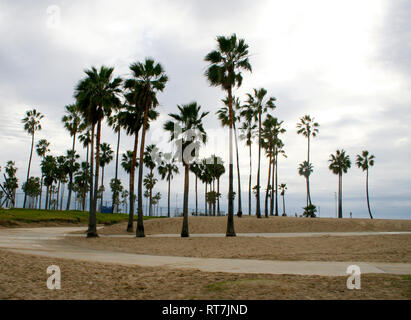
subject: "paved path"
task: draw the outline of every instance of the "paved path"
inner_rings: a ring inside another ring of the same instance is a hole
[[[196,269],[202,271],[216,272],[243,273],[288,274],[334,276],[345,276],[348,265],[358,265],[363,273],[411,274],[411,263],[405,263],[324,262],[306,261],[277,261],[242,259],[223,259],[179,257],[146,255],[116,252],[105,250],[98,250],[79,247],[64,242],[49,241],[63,239],[68,232],[83,231],[85,227],[75,228],[36,228],[0,229],[0,247],[16,252],[51,257],[127,265],[135,265],[151,267],[166,267],[182,269]]]

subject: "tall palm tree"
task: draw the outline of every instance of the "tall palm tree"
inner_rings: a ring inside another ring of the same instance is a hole
[[[73,138],[72,151],[74,156],[75,149],[76,137],[77,133],[81,131],[81,114],[79,109],[76,104],[72,104],[65,107],[65,112],[66,114],[62,117],[62,121],[66,130],[71,134],[69,135]],[[69,172],[69,190],[67,203],[66,210],[70,210],[73,182],[73,172]]]
[[[190,164],[190,170],[195,176],[195,214],[198,214],[198,180],[200,177],[202,168],[201,167],[201,163],[197,162],[193,162],[195,163]]]
[[[46,139],[43,139],[39,140],[36,146],[36,151],[38,156],[41,157],[41,158],[43,162],[44,158],[46,155],[50,150],[49,148],[50,144]],[[43,188],[43,175],[42,175],[40,183],[39,205],[38,208],[41,209],[42,192]]]
[[[362,151],[362,155],[357,155],[356,162],[357,167],[362,169],[362,170],[366,172],[366,195],[368,211],[371,219],[373,219],[373,217],[370,209],[369,196],[369,168],[373,166],[375,161],[375,157],[374,155],[370,155],[368,151]]]
[[[235,109],[233,107],[233,126],[236,154],[237,176],[237,187],[238,201],[237,216],[240,217],[242,216],[242,211],[241,190],[241,183],[240,170],[239,159],[238,142],[237,135],[236,124],[239,120],[239,115],[237,118],[235,110],[241,110],[241,106],[239,98],[233,97],[233,104],[235,107]],[[226,106],[217,111],[218,117],[223,127],[229,127],[230,123],[229,116],[228,102],[228,98],[222,100],[225,105]],[[219,206],[219,196],[217,199],[218,208]]]
[[[158,104],[157,93],[163,91],[168,80],[164,70],[161,64],[156,62],[152,59],[146,58],[144,62],[133,63],[130,67],[133,77],[125,81],[125,88],[131,96],[128,100],[134,102],[135,112],[137,114],[142,114],[142,128],[139,159],[139,163],[142,164],[144,159],[146,131],[148,127],[150,111],[154,109]],[[136,234],[137,237],[144,237],[143,212],[143,165],[139,166],[138,189],[138,214]],[[134,198],[130,193],[130,205]]]
[[[204,196],[205,206],[204,211],[206,216],[208,215],[207,208],[207,193],[208,195],[207,188],[208,184],[212,184],[211,183],[213,179],[208,163],[207,159],[202,159],[199,165],[200,166],[200,170],[199,179],[204,183],[205,187],[205,198]]]
[[[176,164],[175,165],[176,162],[171,153],[167,153],[163,155],[163,160],[159,166],[158,167],[158,172],[160,175],[162,180],[167,180],[168,184],[168,217],[170,217],[170,198],[171,180],[173,179],[174,175],[175,174],[179,174],[179,170]]]
[[[91,162],[89,156],[89,148],[92,141],[91,136],[91,130],[85,123],[81,125],[85,127],[86,127],[85,131],[84,133],[79,135],[78,139],[82,144],[83,148],[86,148],[86,161],[87,165],[88,166],[84,165],[84,170],[88,168],[89,172],[87,176],[89,180],[87,187],[88,188],[82,188],[83,192],[84,192],[90,191],[92,183],[90,180],[92,179],[92,170],[90,164]],[[82,197],[82,203],[83,211],[85,210],[86,196],[85,192]]]
[[[274,174],[272,177],[272,192],[275,196],[275,216],[278,216],[279,209],[278,208],[278,157],[280,154],[284,157],[287,158],[287,157],[284,150],[283,151],[284,144],[280,138],[278,138],[278,134],[276,134],[276,141],[274,149],[273,173],[275,173],[275,183],[274,180]],[[270,215],[273,215],[273,199],[272,197],[271,210]],[[280,127],[279,128],[280,132],[278,133],[282,133],[286,131]]]
[[[66,180],[67,175],[69,171],[69,167],[67,165],[67,160],[66,158],[63,154],[62,156],[58,156],[56,159],[57,164],[56,173],[56,178],[58,183],[57,194],[57,200],[56,207],[59,208],[59,200],[60,188],[62,183],[64,184]]]
[[[113,159],[113,155],[114,153],[111,148],[109,144],[103,142],[100,146],[100,153],[101,151],[100,158],[100,165],[102,169],[101,188],[102,192],[101,197],[100,209],[102,209],[103,205],[103,201],[104,185],[104,170],[105,166],[109,164]]]
[[[248,96],[247,103],[254,111],[254,121],[258,122],[258,158],[257,177],[256,200],[256,214],[257,218],[261,218],[260,197],[260,178],[261,156],[261,152],[262,144],[261,146],[262,128],[262,118],[265,113],[270,109],[275,109],[276,107],[274,103],[277,100],[273,97],[266,98],[267,90],[263,88],[258,89],[254,89],[253,95],[249,93],[246,95]]]
[[[266,155],[268,158],[268,168],[269,166],[267,184],[265,199],[265,217],[268,218],[268,200],[270,193],[271,189],[271,199],[273,199],[272,189],[273,189],[271,184],[270,186],[271,172],[274,178],[274,170],[272,170],[272,165],[275,161],[275,150],[276,136],[275,129],[278,122],[276,118],[272,117],[271,115],[267,115],[267,118],[264,120],[263,125],[261,137],[262,138],[261,145],[265,150]]]
[[[314,138],[318,135],[319,131],[319,124],[313,120],[315,120],[314,116],[312,119],[310,115],[306,115],[302,117],[301,116],[299,124],[298,122],[297,125],[297,134],[301,134],[305,137],[307,138],[307,162],[310,163],[310,151],[311,137]],[[309,185],[309,181],[308,180],[307,187],[307,193],[308,203],[312,205]]]
[[[249,62],[249,57],[248,46],[243,39],[238,39],[235,33],[229,37],[217,36],[217,49],[212,51],[205,56],[205,61],[210,63],[205,73],[205,75],[212,86],[221,86],[223,90],[227,91],[228,101],[229,125],[229,176],[228,209],[227,236],[235,236],[234,221],[233,215],[234,207],[233,180],[233,120],[233,96],[232,91],[235,86],[240,87],[243,79],[241,72],[243,70],[253,71]]]
[[[179,113],[170,113],[169,116],[173,119],[168,121],[164,125],[164,129],[170,133],[170,141],[176,142],[179,146],[180,158],[184,166],[185,171],[184,188],[183,211],[183,223],[181,237],[189,237],[188,220],[188,207],[189,185],[189,173],[190,163],[192,163],[199,147],[200,143],[205,143],[207,139],[207,136],[203,126],[203,118],[208,115],[208,112],[200,112],[201,107],[195,101],[189,104],[177,106]]]
[[[252,141],[255,136],[257,127],[253,120],[254,116],[254,111],[252,107],[246,104],[241,107],[240,117],[243,121],[240,128],[240,139],[246,141],[246,144],[249,148],[249,200],[249,215],[251,215],[252,209],[252,168]]]
[[[27,173],[26,183],[28,182],[30,174],[30,172],[34,142],[35,132],[41,130],[42,128],[40,122],[40,121],[44,116],[39,112],[35,109],[26,112],[26,116],[22,119],[22,123],[24,124],[24,130],[30,135],[32,139],[30,152],[28,168]],[[25,194],[23,208],[27,207],[26,206],[27,195]]]
[[[156,146],[152,144],[147,146],[144,155],[144,161],[143,159],[144,164],[150,171],[149,177],[151,180],[149,185],[152,186],[149,190],[149,216],[152,216],[153,211],[153,197],[152,192],[154,185],[153,180],[154,176],[153,172],[156,167],[157,163],[161,158],[161,154]]]
[[[309,163],[306,161],[305,161],[299,165],[298,171],[299,175],[305,177],[306,181],[307,191],[306,204],[307,206],[312,203],[309,200],[309,178],[311,174],[313,171],[313,165]]]
[[[45,209],[49,211],[50,203],[50,192],[53,184],[56,180],[57,162],[55,157],[50,155],[49,155],[45,157],[41,163],[41,167],[42,173],[44,177],[44,183],[46,187],[46,200]]]
[[[287,189],[287,188],[286,184],[283,183],[279,185],[279,187],[280,193],[283,199],[283,216],[287,215],[286,214],[285,207],[285,193]]]
[[[116,154],[115,173],[115,181],[119,180],[118,179],[119,154],[120,141],[121,133],[121,123],[119,119],[119,113],[117,113],[107,118],[108,125],[113,129],[116,134],[117,132],[117,143]],[[112,194],[112,208],[111,212],[114,213],[115,202],[116,203],[117,203],[120,195],[119,196],[119,192],[116,188]]]
[[[339,181],[338,204],[339,202],[338,209],[338,218],[342,218],[343,217],[342,208],[342,175],[348,171],[348,170],[351,166],[351,162],[348,154],[347,156],[344,150],[337,150],[335,155],[333,154],[330,155],[329,163],[329,168],[334,174],[338,175]]]
[[[88,124],[92,126],[92,144],[94,143],[94,129],[97,125],[96,142],[95,140],[96,149],[95,180],[91,188],[95,190],[91,192],[90,200],[91,204],[89,219],[89,228],[87,233],[87,237],[97,237],[96,220],[97,195],[98,189],[100,161],[100,152],[101,124],[104,117],[111,115],[112,110],[120,107],[120,101],[118,97],[121,91],[120,86],[122,82],[121,78],[113,78],[113,74],[114,68],[102,66],[99,71],[94,67],[85,71],[87,76],[79,82],[76,88],[75,95],[80,111]],[[92,157],[93,159],[94,146],[92,145]],[[90,167],[93,168],[93,162]]]
[[[221,176],[225,173],[225,170],[224,163],[221,157],[218,157],[214,155],[212,155],[208,161],[208,165],[212,174],[212,177],[217,180],[217,192],[213,190],[216,197],[217,207],[217,215],[219,216],[221,215],[220,208],[220,202],[219,200],[221,195],[220,192],[220,180]],[[213,209],[215,206],[215,201],[213,201]]]

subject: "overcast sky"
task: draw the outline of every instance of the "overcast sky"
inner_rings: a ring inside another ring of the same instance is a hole
[[[342,147],[350,156],[354,165],[343,178],[344,216],[368,217],[365,196],[365,175],[354,164],[356,155],[366,149],[376,156],[376,162],[370,173],[371,206],[376,218],[411,218],[411,171],[409,166],[411,155],[411,5],[409,1],[370,0],[354,1],[233,1],[201,0],[145,1],[0,1],[0,107],[2,120],[0,130],[0,166],[4,167],[8,160],[16,161],[20,186],[25,180],[31,138],[24,132],[21,120],[26,110],[36,108],[45,115],[42,122],[43,130],[37,134],[36,140],[45,138],[51,142],[52,154],[59,155],[71,147],[71,139],[61,123],[65,105],[73,103],[73,91],[76,84],[84,75],[83,70],[92,66],[114,66],[116,75],[127,78],[129,65],[148,56],[162,63],[169,78],[166,88],[159,96],[161,117],[153,125],[147,141],[166,148],[168,136],[161,129],[170,112],[176,111],[176,105],[197,101],[205,111],[211,111],[204,123],[210,138],[209,143],[201,151],[202,155],[216,154],[227,160],[228,132],[220,127],[215,115],[225,94],[220,88],[210,87],[203,75],[206,67],[204,56],[216,46],[216,35],[228,35],[235,33],[249,44],[253,73],[244,73],[243,86],[234,93],[242,99],[254,88],[266,87],[269,95],[277,98],[277,109],[271,114],[284,121],[287,131],[283,138],[288,159],[280,159],[279,182],[287,184],[286,205],[288,214],[300,213],[305,203],[305,180],[297,174],[297,166],[306,159],[306,139],[296,134],[296,123],[302,115],[309,114],[320,123],[320,134],[312,143],[312,160],[314,171],[311,180],[312,202],[321,208],[321,216],[335,216],[334,194],[337,190],[337,177],[328,170],[329,155]],[[248,149],[240,142],[240,158],[244,212],[248,207]],[[173,183],[172,206],[182,207],[183,175],[179,175]],[[102,139],[115,149],[116,138],[110,128],[104,125]],[[132,149],[133,140],[123,134],[120,152]],[[40,159],[34,154],[31,175],[40,176]],[[106,169],[106,191],[114,172],[114,160]],[[162,205],[166,205],[166,184],[162,181],[155,188],[163,194]],[[222,179],[223,206],[226,210],[227,174]],[[194,179],[192,175],[190,189],[190,208],[194,207]],[[267,162],[262,160],[262,184],[266,186]],[[203,209],[203,186],[199,186],[200,206]],[[128,184],[128,178],[121,168],[121,177],[124,185]],[[256,169],[257,157],[253,157],[253,168]],[[85,149],[77,150],[85,159]]]

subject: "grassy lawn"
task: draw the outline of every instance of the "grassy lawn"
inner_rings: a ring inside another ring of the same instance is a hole
[[[87,224],[89,216],[88,212],[76,211],[39,210],[25,209],[19,209],[0,209],[0,226],[10,226],[17,225],[20,223],[29,223],[29,224],[54,222],[55,223],[74,223]],[[97,213],[97,224],[104,224],[109,225],[121,222],[128,221],[128,214],[107,214]],[[151,219],[157,217],[144,217],[144,219]]]

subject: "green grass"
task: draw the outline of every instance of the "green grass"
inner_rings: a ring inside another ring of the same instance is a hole
[[[39,210],[25,209],[0,209],[0,225],[7,226],[12,226],[21,223],[39,223],[50,222],[83,224],[87,224],[89,216],[88,212],[76,211]],[[97,224],[102,224],[109,225],[125,221],[128,221],[128,214],[107,214],[97,213]],[[151,219],[157,217],[144,217],[144,219]]]

